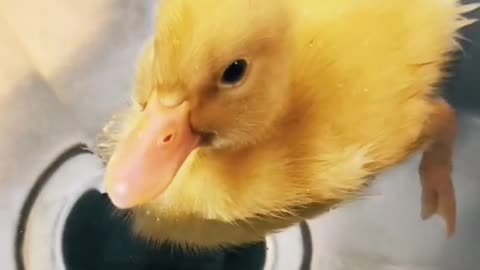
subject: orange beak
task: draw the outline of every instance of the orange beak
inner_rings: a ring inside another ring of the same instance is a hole
[[[192,151],[198,147],[201,138],[191,131],[189,119],[189,106],[187,101],[175,107],[163,107],[152,99],[135,129],[131,132],[127,138],[118,145],[106,169],[106,184],[107,192],[113,204],[120,209],[130,208],[144,204],[157,198],[168,188],[180,168]]]

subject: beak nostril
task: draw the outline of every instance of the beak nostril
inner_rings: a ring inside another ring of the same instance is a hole
[[[168,134],[168,135],[164,137],[162,141],[164,142],[162,143],[167,143],[171,142],[173,138],[173,134]]]

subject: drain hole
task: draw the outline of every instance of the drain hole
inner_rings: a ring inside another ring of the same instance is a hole
[[[79,199],[68,218],[63,236],[63,247],[64,261],[68,270],[154,270],[162,269],[178,270],[241,270],[245,269],[254,270],[262,270],[265,262],[266,248],[264,243],[227,252],[217,252],[195,256],[182,254],[167,247],[155,249],[145,243],[133,238],[130,232],[129,224],[125,221],[125,217],[113,212],[114,208],[107,196],[96,191],[88,191]]]

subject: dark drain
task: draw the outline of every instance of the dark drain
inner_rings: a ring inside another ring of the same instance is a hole
[[[121,215],[113,214],[113,207],[107,197],[97,191],[88,191],[77,202],[67,220],[63,238],[63,252],[66,269],[71,270],[156,270],[164,269],[181,270],[245,270],[262,270],[264,265],[266,254],[266,244],[260,244],[237,249],[229,252],[218,252],[196,256],[183,254],[168,247],[155,248],[133,237],[130,233],[129,225]]]

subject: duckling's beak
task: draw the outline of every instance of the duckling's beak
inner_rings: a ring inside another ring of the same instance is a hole
[[[123,209],[138,206],[149,202],[157,198],[166,190],[185,161],[192,151],[199,147],[200,137],[192,132],[189,119],[189,103],[185,102],[173,107],[165,107],[156,102],[150,102],[142,115],[138,124],[125,140],[119,143],[107,166],[106,173],[106,184],[107,192],[113,204],[118,208]]]

